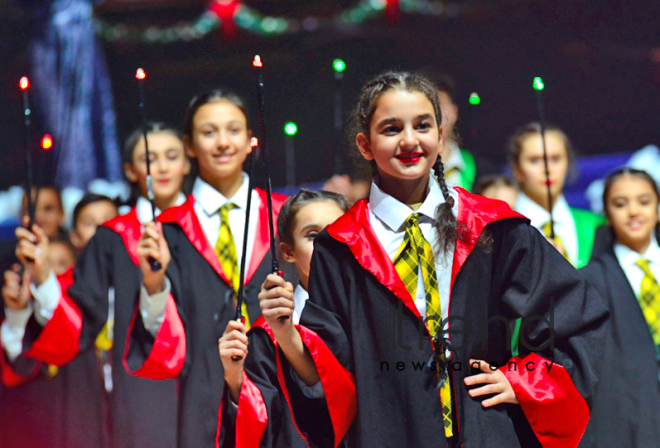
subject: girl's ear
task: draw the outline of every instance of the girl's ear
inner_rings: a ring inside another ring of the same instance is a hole
[[[283,242],[280,242],[279,247],[285,261],[289,263],[295,263],[295,256],[294,256],[292,248],[287,244]]]
[[[183,169],[184,176],[186,176],[190,173],[191,167],[191,163],[189,158],[184,156],[185,160],[184,161],[184,171]]]
[[[367,136],[363,133],[359,133],[356,138],[356,142],[359,150],[365,160],[369,160],[370,161],[374,159],[374,157],[371,149],[371,145],[369,140]]]
[[[124,172],[126,177],[130,183],[137,183],[138,179],[138,177],[136,173],[135,172],[133,165],[125,161],[124,166]]]
[[[525,177],[522,171],[519,166],[520,165],[514,164],[512,167],[512,173],[514,177],[521,187],[521,189],[524,185]]]
[[[188,158],[196,158],[196,155],[192,146],[192,142],[189,136],[188,135],[184,135],[182,140],[184,145],[185,151],[186,154]]]

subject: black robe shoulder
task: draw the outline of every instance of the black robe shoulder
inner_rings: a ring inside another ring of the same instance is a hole
[[[630,446],[641,447],[657,446],[660,440],[660,373],[655,345],[637,299],[622,268],[621,268],[611,245],[608,250],[604,250],[581,271],[607,301],[610,309],[611,315],[606,349],[600,371],[601,380],[596,394],[591,419],[581,446],[602,448]]]

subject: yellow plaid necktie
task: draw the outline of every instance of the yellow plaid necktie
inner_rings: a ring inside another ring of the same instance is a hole
[[[220,222],[219,235],[215,246],[215,250],[221,266],[235,293],[238,292],[240,284],[240,271],[239,271],[236,245],[229,224],[229,211],[239,207],[233,203],[227,203],[219,208]],[[249,330],[250,324],[245,301],[242,302],[241,313],[244,318],[247,327]]]
[[[563,242],[561,238],[558,236],[556,232],[555,233],[554,240],[557,244],[563,248],[564,252],[563,256],[566,260],[570,261],[567,254],[566,247]],[[550,220],[543,225],[543,232],[545,237],[549,239],[550,237],[551,239],[551,225]]]
[[[641,268],[644,273],[641,285],[639,301],[644,315],[652,335],[655,345],[660,347],[660,285],[650,269],[649,260],[643,259],[639,259],[635,264]]]
[[[430,243],[424,238],[418,223],[419,214],[415,213],[406,220],[406,232],[402,243],[394,259],[395,268],[414,301],[416,294],[420,267],[425,288],[427,326],[432,337],[442,330],[442,318],[441,305],[432,247]],[[452,428],[451,389],[449,381],[443,381],[440,390],[440,394],[445,432],[446,437],[450,437],[454,434]],[[441,360],[446,364],[445,353],[442,349]],[[442,373],[438,371],[438,376]]]

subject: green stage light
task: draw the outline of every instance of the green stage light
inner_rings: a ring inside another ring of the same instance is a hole
[[[539,77],[535,77],[533,81],[533,86],[535,90],[540,91],[544,90],[544,84],[541,78]]]
[[[284,129],[285,134],[289,136],[293,136],[297,134],[298,129],[297,125],[293,122],[289,122],[285,124]]]
[[[344,71],[346,67],[346,65],[344,61],[340,59],[335,59],[333,62],[333,67],[334,71],[340,73]]]
[[[479,105],[481,101],[480,97],[477,92],[473,92],[472,94],[471,92],[469,99],[469,103],[472,105]]]

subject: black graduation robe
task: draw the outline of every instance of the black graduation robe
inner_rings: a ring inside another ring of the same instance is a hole
[[[655,345],[636,296],[613,250],[612,244],[608,250],[604,250],[581,271],[608,302],[611,314],[607,346],[600,371],[601,380],[596,393],[592,415],[581,446],[598,448],[641,447],[651,447],[660,445],[660,370],[658,365]]]
[[[297,392],[296,388],[280,388],[280,381],[287,381],[282,370],[290,368],[280,349],[271,329],[262,315],[248,332],[249,352],[244,364],[243,380],[237,405],[237,409],[234,413],[227,411],[231,405],[228,387],[224,391],[219,416],[222,429],[218,434],[218,447],[267,448],[323,447],[332,445],[334,436],[332,432],[323,434],[324,424],[329,424],[329,416],[327,412],[324,398],[309,400],[303,398],[302,405],[314,405],[315,412],[309,414],[313,418],[306,418],[306,414],[300,415],[297,422],[293,417],[290,401],[295,401],[301,398],[290,394]]]
[[[450,370],[455,426],[450,446],[475,447],[576,447],[587,425],[608,314],[605,304],[588,282],[523,218],[501,201],[486,199],[456,187],[459,195],[458,219],[467,225],[466,237],[455,242],[449,315],[452,355]],[[299,331],[318,369],[337,444],[348,431],[347,445],[353,447],[389,446],[446,447],[439,394],[434,369],[430,339],[413,301],[370,225],[368,204],[363,199],[316,238],[309,283],[310,297],[302,314]],[[462,380],[470,374],[469,359],[481,359],[499,366],[511,384],[520,405],[500,404],[488,410],[480,406],[484,398],[471,398]],[[476,242],[485,231],[490,237],[490,243]],[[294,416],[310,411],[304,407],[294,407]],[[512,327],[519,328],[519,337],[514,337]]]
[[[155,339],[145,328],[137,308],[129,332],[129,343],[126,354],[125,365],[131,374],[152,379],[179,378],[180,392],[179,421],[179,447],[214,447],[220,428],[218,416],[224,385],[224,375],[217,344],[229,320],[234,318],[233,290],[220,265],[212,244],[207,240],[193,208],[194,200],[191,195],[187,202],[178,207],[168,209],[159,216],[172,256],[167,272],[172,288],[167,303],[163,322]],[[270,244],[265,191],[254,189],[262,201],[258,218],[256,235],[250,265],[246,272],[244,296],[251,322],[255,322],[261,314],[258,297],[262,283],[272,268],[269,250]],[[273,194],[274,213],[278,213],[286,197],[278,194]]]
[[[113,344],[110,357],[111,361],[113,389],[108,398],[108,410],[111,444],[112,448],[127,448],[176,447],[176,429],[177,407],[175,383],[171,381],[154,382],[128,374],[123,366],[124,353],[129,325],[132,320],[141,285],[141,275],[138,267],[137,244],[142,232],[135,207],[128,214],[117,217],[101,225],[79,257],[74,273],[75,282],[69,287],[62,285],[63,294],[52,319],[42,329],[33,318],[28,325],[24,339],[28,356],[53,364],[62,365],[82,353],[89,352],[94,354],[94,341],[108,319],[108,291],[112,287],[115,291]]]
[[[2,380],[0,387],[0,445],[4,448],[104,448],[108,446],[107,433],[104,420],[103,384],[97,365],[96,355],[92,350],[75,357],[69,364],[59,367],[53,377],[53,369],[49,370],[46,364],[22,354],[12,363],[6,359],[4,351],[0,349],[0,369]],[[58,278],[62,286],[67,287],[73,280],[72,269]]]

